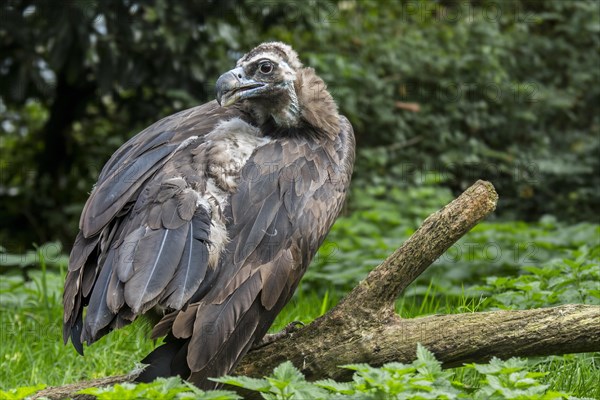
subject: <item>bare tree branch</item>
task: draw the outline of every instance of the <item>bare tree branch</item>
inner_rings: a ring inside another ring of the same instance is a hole
[[[363,309],[369,314],[384,308],[391,310],[400,293],[423,272],[452,245],[463,236],[487,215],[494,211],[498,197],[491,183],[484,181],[477,181],[460,196],[445,207],[428,217],[417,231],[399,248],[369,274],[366,279],[357,285],[336,308],[339,313],[351,313],[358,309]]]

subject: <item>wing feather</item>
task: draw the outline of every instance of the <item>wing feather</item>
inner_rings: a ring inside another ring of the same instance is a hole
[[[89,296],[95,282],[98,272],[99,267],[96,260],[92,259],[87,261],[80,275],[81,279],[81,292],[82,296],[87,298]]]
[[[116,315],[124,305],[124,286],[123,282],[119,278],[117,272],[113,270],[109,281],[106,296],[106,302],[109,309]]]
[[[191,373],[188,380],[204,390],[208,390],[217,389],[219,385],[209,380],[209,378],[222,376],[230,372],[245,353],[249,350],[253,343],[257,334],[262,337],[268,328],[263,325],[264,315],[264,311],[260,304],[260,300],[257,298],[240,317],[236,327],[221,345],[219,349],[208,362],[203,369]],[[190,341],[187,351],[189,361],[190,355],[189,346],[193,346]],[[175,358],[173,364],[177,364]]]
[[[99,236],[91,238],[86,238],[81,231],[77,236],[70,254],[68,270],[73,271],[77,270],[83,266],[92,253],[96,247],[100,238]]]
[[[182,339],[186,339],[192,336],[194,327],[195,317],[200,306],[199,302],[188,307],[183,311],[179,312],[173,320],[172,324],[172,332],[175,337]]]
[[[77,298],[81,297],[80,284],[80,277],[81,271],[77,270],[75,271],[68,271],[65,281],[65,288],[63,294],[63,309],[64,307],[63,320],[65,324],[72,319],[73,311],[77,311],[76,303]],[[66,339],[68,336],[64,338]]]
[[[150,338],[154,340],[166,335],[170,332],[175,320],[183,311],[177,310],[166,315],[153,327]]]
[[[81,341],[90,344],[96,340],[98,332],[110,324],[115,315],[108,306],[106,300],[111,276],[113,272],[112,267],[112,262],[114,255],[114,251],[109,251],[101,271],[97,279],[89,301],[88,311],[85,320]]]
[[[125,284],[125,300],[135,314],[143,313],[154,305],[153,301],[160,295],[171,279],[181,259],[186,241],[189,225],[185,224],[174,230],[166,229],[150,230],[139,242],[135,255],[133,263],[134,274]]]
[[[198,224],[189,222],[189,228],[183,253],[175,274],[163,292],[161,303],[172,309],[181,309],[185,304],[197,290],[205,276],[208,265],[209,255],[208,243],[209,241],[208,235],[209,233],[208,229],[198,229]],[[206,227],[210,218],[204,211],[201,215],[195,217],[202,220]],[[201,231],[195,233],[195,228]]]
[[[260,274],[262,287],[261,294],[261,303],[267,310],[271,310],[279,300],[290,277],[290,268],[294,269],[293,264],[296,264],[292,256],[292,251],[289,249],[284,249],[279,252],[273,261],[264,265],[260,269]]]
[[[271,191],[263,200],[257,213],[253,213],[254,217],[252,222],[247,224],[241,225],[241,229],[239,236],[245,239],[243,242],[240,241],[235,253],[234,264],[240,265],[259,245],[267,232],[267,228],[269,227],[279,211],[279,196],[277,192]]]
[[[94,189],[83,210],[80,222],[80,227],[85,237],[93,236],[106,226],[131,198],[140,187],[161,165],[160,161],[164,159],[178,146],[174,144],[153,149],[133,160],[116,171]]]
[[[79,354],[83,356],[83,346],[81,338],[83,330],[83,323],[82,314],[78,313],[77,317],[71,326],[66,324],[63,327],[63,336],[66,344],[69,335],[74,347]]]
[[[174,130],[159,130],[160,126],[164,119],[155,124],[136,135],[129,140],[118,149],[104,166],[99,176],[99,181],[105,181],[107,177],[114,174],[127,159],[135,158],[151,150],[162,146],[170,141],[174,135]],[[170,117],[165,118],[170,120]],[[143,137],[144,140],[139,140]]]
[[[162,226],[168,229],[177,229],[187,221],[180,217],[178,210],[179,202],[178,198],[173,197],[163,203],[161,207],[161,216]]]
[[[254,275],[245,282],[224,302],[220,304],[208,304],[198,308],[195,318],[193,333],[190,342],[190,349],[202,349],[202,351],[189,351],[187,357],[188,364],[192,371],[200,371],[209,363],[236,330],[245,328],[239,326],[239,322],[254,302],[261,288],[259,275]]]
[[[146,232],[146,227],[140,226],[127,234],[120,245],[117,250],[118,254],[117,258],[115,261],[115,267],[118,277],[121,282],[127,282],[134,275],[134,260],[139,241],[140,241]]]

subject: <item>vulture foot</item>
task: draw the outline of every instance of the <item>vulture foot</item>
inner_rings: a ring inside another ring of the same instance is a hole
[[[251,349],[252,350],[258,349],[283,338],[294,333],[298,331],[306,325],[300,321],[292,321],[285,326],[282,330],[278,332],[273,334],[269,334],[265,335],[262,339],[254,344]]]

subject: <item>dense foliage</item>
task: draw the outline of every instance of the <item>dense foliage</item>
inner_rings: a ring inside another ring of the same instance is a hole
[[[1,245],[14,251],[58,238],[69,246],[76,228],[79,212],[102,164],[124,140],[163,115],[212,99],[214,80],[243,52],[262,40],[275,39],[292,43],[309,66],[314,66],[328,83],[341,108],[355,126],[360,150],[354,184],[365,189],[375,183],[391,190],[433,180],[457,191],[481,177],[491,179],[501,194],[500,213],[533,221],[546,214],[578,221],[596,218],[594,207],[599,201],[599,86],[600,28],[599,5],[595,0],[530,2],[525,0],[495,1],[339,1],[256,1],[143,2],[112,0],[98,2],[74,1],[57,8],[51,1],[7,0],[1,3],[0,36],[0,112],[2,116],[0,150]]]

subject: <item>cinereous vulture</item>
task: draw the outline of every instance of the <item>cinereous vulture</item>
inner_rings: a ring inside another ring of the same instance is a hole
[[[162,317],[153,329],[152,338],[166,336],[163,343],[141,362],[149,365],[139,379],[147,382],[155,377],[179,375],[202,388],[213,388],[216,384],[206,378],[230,373],[242,356],[265,335],[279,312],[289,300],[311,260],[341,210],[349,183],[354,161],[354,135],[349,121],[338,113],[337,106],[313,68],[304,67],[290,46],[276,41],[259,45],[239,59],[235,68],[223,74],[216,83],[216,100],[175,114],[154,123],[121,146],[103,168],[80,217],[79,233],[72,249],[64,290],[64,343],[70,338],[77,351],[83,355],[83,343],[91,344],[110,331],[125,326],[144,313],[160,311]]]

